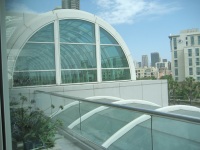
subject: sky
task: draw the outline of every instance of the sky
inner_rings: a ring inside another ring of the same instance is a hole
[[[96,15],[100,17],[112,25],[115,29],[122,37],[130,50],[135,61],[141,61],[142,55],[149,55],[149,64],[150,62],[150,54],[153,52],[159,52],[161,58],[171,60],[170,43],[168,35],[173,34],[179,34],[181,30],[196,28],[200,29],[200,0],[81,0],[80,9],[82,10]],[[38,13],[42,13],[47,12],[52,10],[56,7],[61,6],[61,0],[6,0],[7,8]]]

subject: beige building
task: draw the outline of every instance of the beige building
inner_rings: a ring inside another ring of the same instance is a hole
[[[157,78],[158,76],[158,70],[156,68],[152,67],[147,67],[149,68],[145,67],[143,68],[136,68],[136,77],[137,79],[142,78],[153,77]]]
[[[187,29],[189,30],[184,30],[179,33],[181,34],[175,35],[169,35],[171,47],[172,64],[172,75],[174,79],[178,81],[182,81],[187,77],[192,77],[198,81],[200,81],[200,56],[199,52],[200,46],[200,33],[198,29]]]

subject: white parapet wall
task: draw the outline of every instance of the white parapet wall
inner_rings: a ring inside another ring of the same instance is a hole
[[[161,107],[168,106],[168,93],[167,80],[139,80],[135,81],[119,81],[111,82],[93,83],[71,84],[55,86],[44,86],[22,87],[18,87],[10,89],[10,100],[19,98],[19,93],[20,93],[25,96],[28,97],[29,100],[34,99],[34,91],[37,90],[45,91],[49,92],[53,92],[65,95],[73,96],[83,98],[85,98],[93,96],[112,96],[125,99],[135,99],[144,100],[155,103],[161,106]]]

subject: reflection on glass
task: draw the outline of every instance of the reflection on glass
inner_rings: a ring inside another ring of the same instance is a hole
[[[95,31],[94,24],[87,21],[82,20],[70,19],[66,19],[68,20],[63,20],[59,21],[60,31],[60,40],[61,42],[78,43],[95,43]]]
[[[101,62],[102,68],[113,68],[128,67],[128,63],[125,55],[122,49],[120,48],[122,47],[116,46],[101,46]]]
[[[154,150],[161,150],[159,149],[166,150],[199,150],[200,146],[200,127],[198,124],[194,124],[187,122],[183,122],[176,120],[168,119],[157,117],[153,117],[153,138]]]
[[[62,70],[61,74],[62,78],[62,83],[73,83],[88,82],[96,82],[97,80],[97,71],[95,70]]]
[[[29,40],[29,41],[34,42],[53,42],[54,40],[54,24],[52,23],[44,27],[35,33]]]
[[[94,45],[86,45],[80,44],[82,45],[65,44],[61,44],[61,55],[60,53],[61,59],[61,68],[64,69],[73,69],[90,68],[96,68],[96,49]]]
[[[41,85],[53,84],[57,83],[55,81],[55,71],[44,71],[42,72],[14,72],[13,86],[24,86]]]
[[[55,59],[54,44],[49,44],[51,43],[46,44],[42,43],[27,43],[21,51],[17,59],[15,67],[15,71],[32,70],[46,70],[55,69]]]
[[[94,112],[96,113],[90,112],[90,113],[94,114],[82,121],[80,134],[86,138],[90,140],[99,145],[102,145],[107,139],[124,126],[131,121],[141,115],[140,113],[130,111],[126,110],[113,108],[108,108],[108,107],[103,110],[99,109],[98,111],[98,107]],[[73,130],[78,132],[80,129],[80,123],[73,128]],[[85,111],[81,104],[80,110],[84,112]]]
[[[126,80],[130,79],[130,69],[102,69],[102,80],[104,81],[119,80]]]
[[[111,36],[113,35],[110,35],[107,31],[102,28],[100,28],[100,44],[118,44],[116,40]]]
[[[145,150],[152,150],[151,127],[151,121],[150,119],[148,120],[143,122],[139,124],[138,124],[125,134],[111,145],[110,146],[108,149],[111,150]]]

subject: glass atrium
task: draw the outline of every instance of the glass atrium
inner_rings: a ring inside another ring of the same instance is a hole
[[[135,72],[133,63],[129,56],[129,51],[120,38],[116,38],[115,35],[117,35],[116,31],[106,29],[111,27],[106,24],[90,21],[87,19],[89,18],[94,20],[94,17],[88,16],[84,13],[80,11],[74,11],[80,16],[87,16],[80,19],[73,17],[62,17],[58,19],[52,19],[43,23],[39,23],[40,20],[48,16],[54,18],[52,14],[48,13],[40,16],[26,28],[18,30],[23,32],[17,36],[11,37],[10,41],[13,43],[17,42],[21,37],[24,41],[17,46],[11,44],[8,60],[10,68],[12,85],[13,87],[22,86],[49,85],[57,85],[70,83],[93,82],[124,80],[134,80]],[[63,11],[58,10],[53,12],[59,16]],[[37,26],[37,28],[30,32],[29,29],[33,26]]]

